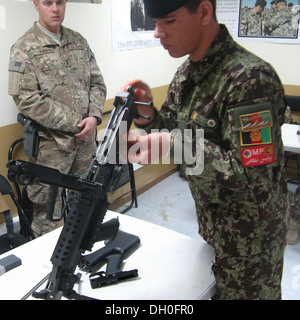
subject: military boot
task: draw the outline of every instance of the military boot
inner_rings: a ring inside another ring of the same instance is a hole
[[[290,220],[289,227],[287,235],[287,243],[291,245],[294,245],[298,243],[298,239],[300,230],[300,223],[291,218]]]

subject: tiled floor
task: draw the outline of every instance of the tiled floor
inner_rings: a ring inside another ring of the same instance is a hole
[[[138,208],[133,208],[125,214],[132,216],[169,228],[197,239],[204,241],[198,234],[194,201],[190,193],[187,181],[179,177],[178,173],[175,173],[138,197]],[[282,288],[283,300],[300,300],[300,242],[294,246],[288,245],[285,254],[284,271],[283,275]]]

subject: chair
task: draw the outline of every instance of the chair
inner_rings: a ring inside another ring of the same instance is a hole
[[[295,112],[296,110],[296,112],[300,111],[300,96],[288,95],[285,96],[285,97],[287,104],[291,109],[291,110]]]
[[[130,191],[126,192],[110,203],[109,202],[109,206],[111,206],[121,199],[123,197],[130,193],[131,193],[131,203],[124,209],[119,213],[123,214],[128,211],[135,205],[135,207],[138,207],[137,200],[136,190],[134,172],[133,165],[130,163],[127,164],[124,164],[123,167],[124,170],[120,180],[115,190],[119,188],[129,182],[130,182]]]
[[[21,206],[16,198],[10,185],[6,178],[0,175],[0,193],[3,195],[9,195],[12,199],[18,210],[20,221],[21,228],[26,229],[26,233],[30,235],[30,237],[28,237],[23,234],[19,234],[14,232],[14,227],[10,210],[7,210],[1,214],[3,214],[5,218],[7,230],[7,234],[0,236],[0,254],[1,254],[30,241],[30,238],[34,239],[35,237],[29,223],[27,218]]]

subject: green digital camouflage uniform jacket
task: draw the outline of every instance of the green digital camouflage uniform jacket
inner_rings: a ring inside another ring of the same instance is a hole
[[[79,131],[77,126],[85,117],[92,116],[102,120],[102,113],[106,96],[106,87],[101,73],[98,67],[94,56],[90,49],[86,40],[78,33],[62,26],[62,36],[60,46],[56,43],[34,23],[33,27],[26,32],[14,45],[11,50],[9,68],[9,94],[12,95],[18,108],[25,116],[34,120],[38,123],[38,134],[40,138],[38,157],[31,160],[39,164],[55,168],[66,174],[75,172],[82,173],[86,171],[91,163],[92,153],[96,149],[95,137],[91,137],[88,142],[80,140],[73,135]],[[36,185],[27,189],[32,202],[43,204],[48,200],[48,190]]]
[[[271,33],[271,36],[282,37],[295,37],[296,35],[296,30],[293,28],[292,21],[293,18],[288,8],[285,8],[275,14],[271,19],[266,19],[265,23],[265,27],[269,29]]]
[[[204,169],[200,175],[186,175],[196,204],[199,226],[199,232],[204,239],[215,248],[216,258],[213,268],[217,284],[217,298],[226,299],[277,299],[281,297],[281,278],[283,257],[286,240],[288,214],[287,187],[284,175],[284,155],[280,128],[284,121],[285,106],[283,89],[280,80],[271,66],[235,43],[229,34],[225,26],[221,25],[221,31],[202,60],[193,64],[189,59],[179,68],[169,88],[167,98],[151,127],[172,130],[176,128],[185,129],[204,129]]]
[[[261,36],[262,34],[262,19],[260,14],[257,14],[252,10],[243,13],[241,18],[239,35],[242,36]]]

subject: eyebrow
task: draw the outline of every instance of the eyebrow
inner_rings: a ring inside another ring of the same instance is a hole
[[[154,19],[154,20],[163,19],[173,19],[177,18],[177,16],[171,13],[171,14],[166,15],[161,17],[155,18]]]

